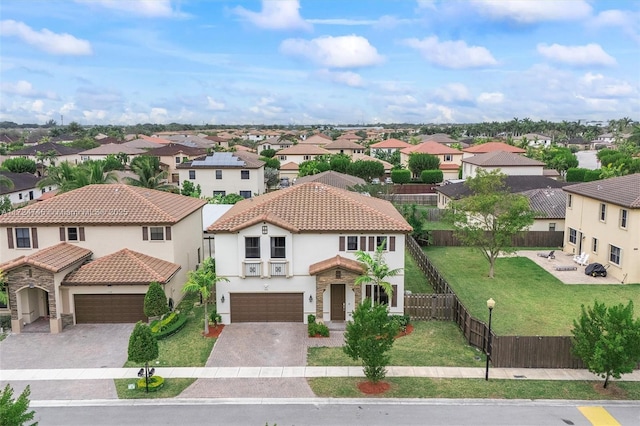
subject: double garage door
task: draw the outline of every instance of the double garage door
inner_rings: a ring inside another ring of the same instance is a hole
[[[231,322],[303,322],[304,311],[303,302],[303,293],[230,293],[230,308]]]
[[[144,314],[144,294],[76,294],[74,297],[76,319],[76,323],[134,323],[148,320]]]

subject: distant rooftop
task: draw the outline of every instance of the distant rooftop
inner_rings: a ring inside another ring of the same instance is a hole
[[[205,166],[203,167],[212,166],[237,167],[241,167],[245,166],[246,162],[235,156],[230,152],[217,152],[212,154],[214,155],[204,157],[204,159],[194,160],[191,162],[192,166]]]

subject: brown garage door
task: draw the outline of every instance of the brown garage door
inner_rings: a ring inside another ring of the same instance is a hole
[[[143,311],[144,301],[145,294],[75,294],[75,310],[77,323],[134,323],[140,320],[147,321]]]
[[[303,322],[303,293],[231,293],[230,298],[231,322]]]

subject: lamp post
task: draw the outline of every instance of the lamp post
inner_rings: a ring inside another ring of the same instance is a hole
[[[491,298],[487,300],[487,307],[489,311],[488,334],[486,352],[486,363],[485,380],[488,381],[489,377],[489,363],[491,356],[491,344],[492,338],[491,331],[492,311],[495,306],[495,301]]]

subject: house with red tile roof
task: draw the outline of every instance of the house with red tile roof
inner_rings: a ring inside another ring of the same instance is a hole
[[[300,144],[293,145],[288,148],[282,149],[276,152],[275,158],[279,160],[281,164],[291,162],[299,164],[305,161],[313,160],[317,157],[323,155],[331,155],[332,152],[319,146],[313,144],[309,145],[298,143]]]
[[[183,298],[182,287],[187,279],[187,271],[194,270],[202,259],[202,208],[207,201],[175,194],[121,184],[87,185],[0,216],[0,267],[7,282],[9,305],[6,309],[11,315],[13,333],[20,333],[24,325],[42,318],[48,319],[51,333],[60,333],[66,325],[81,323],[128,323],[146,319],[143,312],[143,299],[151,281],[162,283],[166,294],[175,304]]]
[[[306,145],[310,145],[323,146],[331,142],[332,142],[332,138],[322,133],[318,133],[311,136],[307,137],[303,140],[300,141],[299,144]]]
[[[154,156],[158,158],[160,162],[168,166],[167,171],[168,180],[173,183],[179,183],[180,181],[178,171],[176,167],[181,164],[200,156],[206,155],[207,151],[205,148],[192,147],[183,145],[178,143],[170,143],[148,151],[146,155]]]
[[[230,281],[217,284],[216,305],[224,323],[277,321],[307,323],[307,315],[314,314],[320,320],[341,322],[350,320],[355,307],[366,297],[378,298],[388,304],[391,314],[403,314],[404,274],[388,278],[394,289],[392,296],[372,285],[355,285],[356,278],[364,273],[363,265],[357,261],[356,252],[360,250],[373,254],[379,245],[384,248],[384,259],[390,268],[404,268],[405,238],[412,228],[390,202],[349,191],[318,182],[308,182],[239,202],[206,229],[215,236],[217,273]]]
[[[468,158],[478,154],[482,154],[499,151],[507,152],[517,154],[525,154],[526,150],[515,146],[500,142],[488,142],[482,144],[474,145],[463,149],[464,154],[463,158]]]
[[[489,171],[500,169],[502,173],[511,176],[521,175],[534,176],[543,176],[545,163],[515,153],[502,151],[493,151],[462,159],[462,178],[474,177],[479,168]]]
[[[450,147],[444,144],[432,141],[428,141],[415,145],[411,145],[408,147],[401,150],[401,163],[406,167],[408,163],[410,155],[414,153],[420,153],[433,155],[440,160],[440,170],[442,170],[444,180],[451,179],[457,179],[463,156],[462,151]]]
[[[412,144],[396,139],[390,138],[374,144],[370,145],[370,155],[374,157],[380,152],[390,155],[397,151],[407,148],[412,146]]]
[[[343,139],[338,139],[323,146],[323,148],[329,151],[333,154],[342,154],[350,156],[354,154],[363,154],[365,150],[365,147],[351,140]]]

